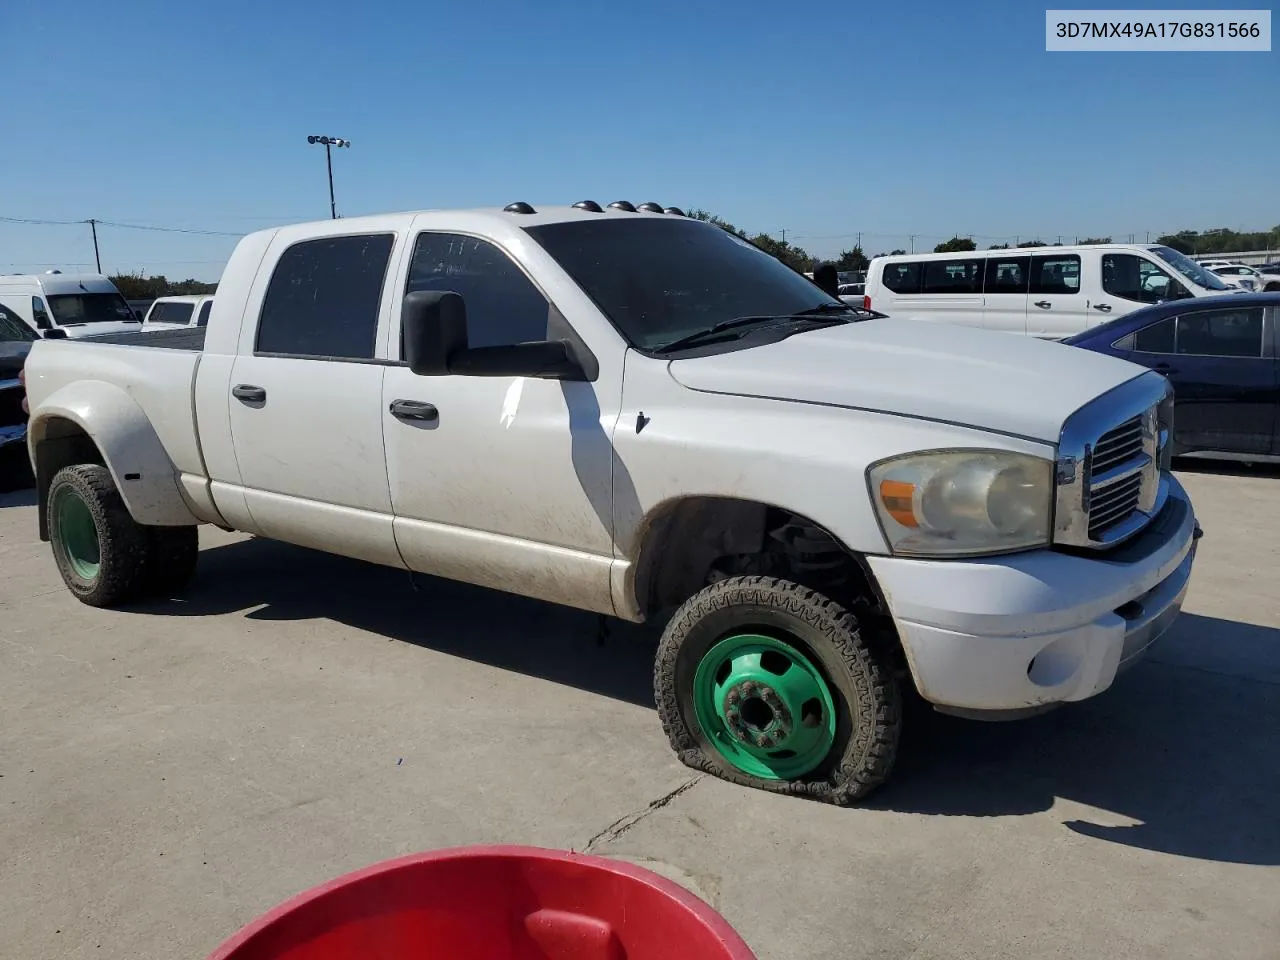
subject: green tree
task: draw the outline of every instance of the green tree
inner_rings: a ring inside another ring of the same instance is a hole
[[[866,271],[869,265],[869,261],[860,246],[856,246],[851,249],[843,251],[835,262],[837,269],[843,271]]]
[[[964,252],[973,251],[977,249],[973,239],[956,236],[948,240],[935,246],[934,252],[938,253],[951,252]]]
[[[899,248],[891,251],[888,255],[893,256],[906,254],[908,252],[904,249]]]
[[[1109,244],[1113,242],[1111,236],[1105,237],[1089,237],[1078,241],[1081,245],[1100,244]]]
[[[207,294],[215,292],[217,285],[198,281],[191,278],[180,281],[169,281],[164,275],[146,276],[139,274],[121,274],[108,277],[125,298],[131,300],[153,299],[163,296]]]
[[[1038,240],[1030,240],[1032,241],[1021,242],[1017,244],[1017,248],[1036,248],[1049,246],[1046,242]]]
[[[1010,244],[1005,243],[1003,244],[994,244],[988,247],[989,250],[1003,250],[1010,249]]]

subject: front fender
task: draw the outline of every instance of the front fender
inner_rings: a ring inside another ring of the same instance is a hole
[[[40,490],[42,533],[45,527],[44,494],[54,473],[69,463],[50,452],[51,442],[67,436],[66,422],[76,425],[94,443],[112,477],[131,516],[140,524],[164,526],[194,525],[200,522],[187,505],[179,483],[178,472],[143,409],[121,388],[108,382],[80,380],[60,388],[43,401],[31,415],[27,439]]]

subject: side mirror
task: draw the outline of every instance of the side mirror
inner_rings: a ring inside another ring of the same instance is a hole
[[[459,294],[446,291],[418,291],[406,295],[402,303],[401,326],[401,341],[402,355],[415,375],[439,376],[450,373],[450,357],[467,349],[466,313],[464,300]]]
[[[48,328],[43,333],[43,339],[65,339],[69,337],[66,330],[59,328]]]

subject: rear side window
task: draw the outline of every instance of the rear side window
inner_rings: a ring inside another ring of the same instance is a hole
[[[985,293],[1024,294],[1028,293],[1031,256],[1005,256],[1001,257],[991,256],[986,263]]]
[[[1256,358],[1262,355],[1263,307],[1247,309],[1211,310],[1182,315],[1177,318],[1176,344],[1178,354],[1217,357]]]
[[[189,324],[193,309],[193,304],[186,302],[162,302],[154,304],[149,318],[150,322],[160,323]]]
[[[257,333],[256,353],[339,359],[373,359],[379,310],[386,271],[394,241],[393,234],[324,237],[295,244],[284,252],[276,266],[265,295]]]
[[[1175,318],[1169,317],[1143,328],[1136,333],[1133,349],[1139,352],[1158,354],[1173,354],[1175,350]]]
[[[207,326],[213,302],[212,300],[207,300],[202,305],[198,314],[197,319],[196,326],[201,327]]]
[[[1032,258],[1030,285],[1030,294],[1077,294],[1080,290],[1080,257],[1075,255],[1059,255],[1055,256],[1037,256]]]
[[[884,265],[883,276],[883,285],[888,289],[896,293],[905,294],[914,294],[920,292],[922,271],[920,262],[897,262]]]
[[[927,294],[969,294],[982,292],[983,277],[982,260],[938,260],[925,262],[921,292]]]

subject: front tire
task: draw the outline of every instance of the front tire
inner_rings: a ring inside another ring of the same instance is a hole
[[[902,694],[885,656],[865,641],[853,616],[839,604],[812,590],[781,579],[754,576],[729,578],[713,584],[689,599],[676,613],[662,635],[655,668],[655,697],[661,721],[675,752],[686,765],[743,785],[846,805],[864,797],[889,777],[901,733]]]
[[[52,478],[47,497],[50,539],[56,564],[68,589],[84,604],[99,607],[117,606],[138,598],[145,590],[148,567],[148,541],[143,528],[133,520],[122,500],[109,471],[101,465],[83,464],[63,468]]]

